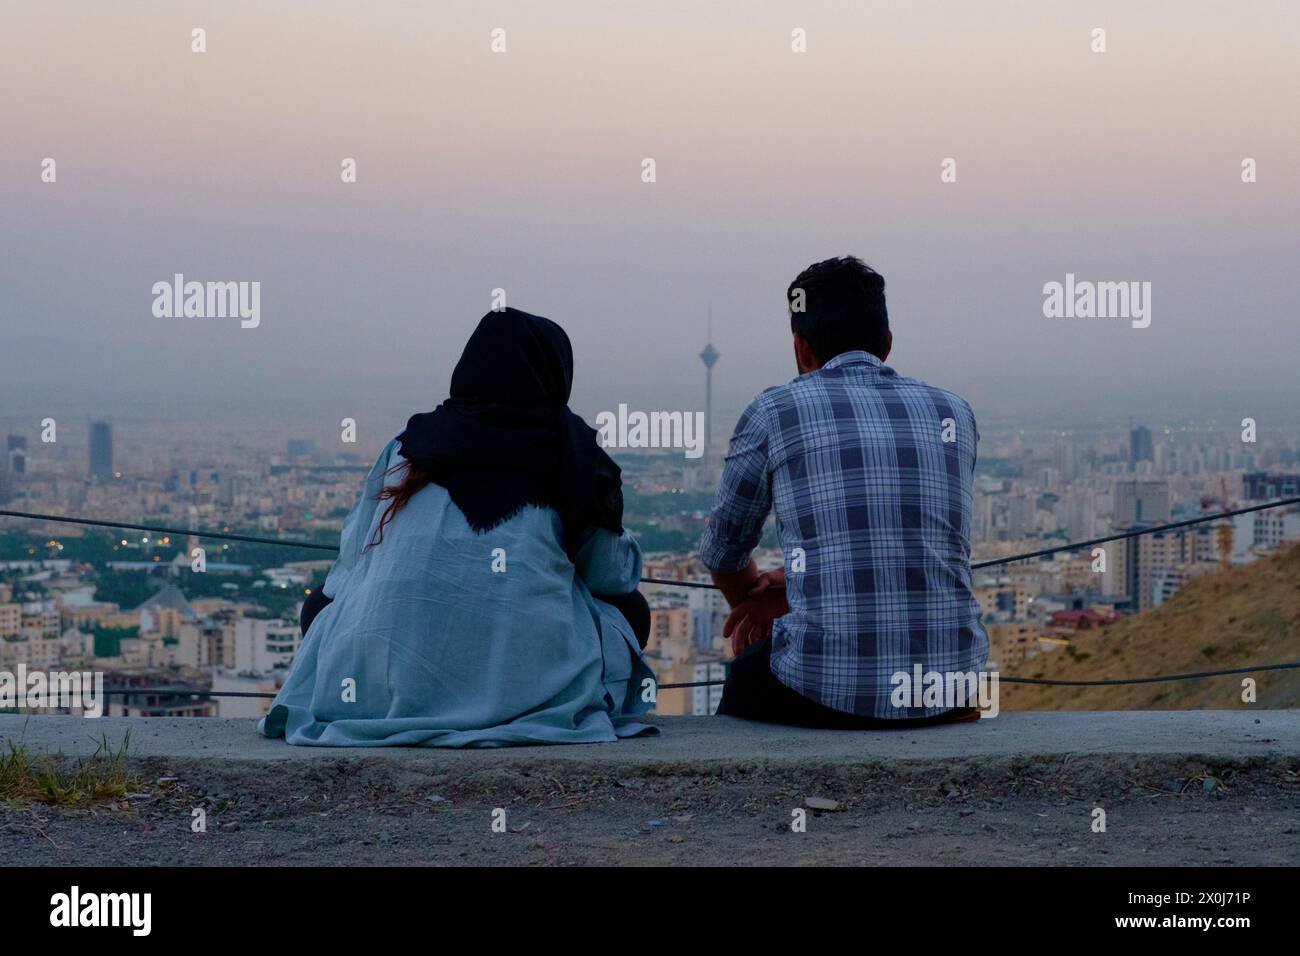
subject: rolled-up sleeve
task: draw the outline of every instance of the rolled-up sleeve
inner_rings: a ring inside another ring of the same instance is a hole
[[[715,502],[699,547],[699,556],[706,567],[714,571],[735,571],[744,568],[761,537],[764,522],[771,508],[771,475],[769,463],[769,430],[768,415],[760,395],[749,405],[741,416],[731,440]]]

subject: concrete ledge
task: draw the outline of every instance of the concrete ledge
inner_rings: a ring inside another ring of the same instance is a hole
[[[811,764],[853,764],[1007,758],[1029,760],[1070,755],[1141,755],[1185,759],[1300,758],[1300,713],[1293,711],[1203,711],[1087,712],[1010,712],[976,723],[912,730],[871,732],[806,730],[725,718],[658,718],[653,722],[662,729],[660,735],[605,744],[465,750],[430,748],[337,748],[292,746],[258,735],[252,719],[104,718],[93,720],[62,716],[0,715],[0,747],[11,741],[36,754],[89,755],[106,738],[116,750],[130,734],[130,756],[179,759],[296,762],[357,757],[444,771],[553,764],[581,766],[600,771],[621,768],[689,765],[701,769],[752,763],[795,767]]]
[[[1200,711],[1192,712],[1008,713],[987,721],[914,731],[840,732],[800,730],[722,718],[662,718],[659,737],[593,745],[470,750],[297,748],[258,736],[252,720],[83,718],[0,715],[0,749],[12,743],[61,761],[92,754],[105,738],[116,751],[131,732],[127,762],[136,788],[127,800],[81,809],[0,803],[0,852],[13,864],[190,865],[718,865],[962,865],[1297,865],[1300,850],[1300,715],[1293,711]],[[1109,815],[1105,835],[1091,829],[1097,806]],[[807,832],[792,832],[792,813],[807,813]],[[206,813],[206,831],[191,830],[197,811]],[[503,812],[507,830],[492,829]]]

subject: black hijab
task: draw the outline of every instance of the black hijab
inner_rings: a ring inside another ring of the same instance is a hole
[[[399,438],[399,453],[446,489],[475,531],[487,531],[530,504],[554,507],[562,519],[565,551],[572,558],[589,532],[598,526],[622,533],[621,470],[597,443],[597,432],[567,408],[574,365],[570,341],[561,326],[545,318],[509,308],[487,313],[478,324],[452,374],[449,398],[433,411],[412,416]]]

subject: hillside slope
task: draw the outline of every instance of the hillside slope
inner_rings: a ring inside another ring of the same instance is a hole
[[[1123,620],[1075,643],[1073,656],[1064,650],[1051,651],[1026,660],[1015,676],[1067,679],[1098,679],[1178,673],[1300,660],[1300,544],[1240,567],[1195,578],[1163,607]],[[1112,687],[1041,687],[1001,684],[1001,708],[1008,710],[1108,710],[1233,708],[1300,708],[1300,669],[1186,681]],[[1242,679],[1253,676],[1257,683],[1257,703],[1241,702]]]

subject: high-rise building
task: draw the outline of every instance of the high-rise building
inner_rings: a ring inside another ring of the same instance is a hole
[[[1190,577],[1218,568],[1217,537],[1214,529],[1209,523],[1127,539],[1121,543],[1126,553],[1126,591],[1138,611],[1145,611],[1160,604],[1178,590]]]
[[[693,645],[697,651],[706,651],[714,649],[715,637],[720,637],[729,609],[725,599],[719,590],[691,588],[688,597]]]
[[[1074,441],[1067,439],[1059,439],[1054,450],[1055,466],[1065,481],[1072,481],[1079,477],[1078,446]]]
[[[112,428],[109,423],[101,421],[92,424],[90,430],[90,446],[89,471],[91,478],[111,479],[114,473],[113,466],[113,451]]]
[[[1153,438],[1151,430],[1144,426],[1137,426],[1130,430],[1130,464],[1134,466],[1143,461],[1154,462],[1154,449]]]
[[[710,304],[708,316],[708,342],[699,355],[706,368],[706,389],[704,435],[704,449],[703,462],[706,472],[710,468],[712,447],[711,438],[712,410],[711,403],[712,388],[711,383],[712,369],[721,355],[711,343],[711,331],[712,321]]]
[[[1171,509],[1169,484],[1162,480],[1122,480],[1116,484],[1113,520],[1115,528],[1126,528],[1139,525],[1166,522],[1170,520]]]
[[[1269,473],[1263,472],[1251,472],[1243,476],[1244,497],[1251,501],[1263,501],[1275,498],[1300,496],[1300,474]]]
[[[27,449],[28,445],[26,436],[11,433],[7,435],[3,460],[0,464],[0,471],[8,471],[16,475],[22,475],[26,472]]]
[[[286,444],[286,456],[290,459],[306,458],[315,454],[315,446],[314,441],[307,439],[289,439]]]

